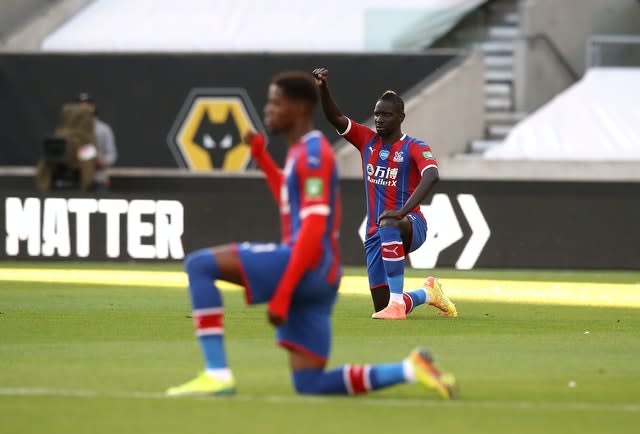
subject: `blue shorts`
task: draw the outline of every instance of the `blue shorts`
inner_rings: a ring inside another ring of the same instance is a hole
[[[340,278],[333,285],[326,282],[326,274],[313,271],[306,272],[296,288],[291,303],[287,321],[276,330],[276,338],[278,345],[307,355],[319,361],[326,362],[329,356],[331,339],[331,313],[336,299]],[[234,245],[234,249],[240,260],[246,292],[247,304],[262,304],[270,301],[286,269],[291,253],[291,247],[283,244],[240,243]]]
[[[366,257],[368,273],[369,283],[370,288],[375,288],[380,286],[387,285],[386,274],[381,254],[381,239],[378,231],[364,241],[364,245]],[[416,250],[425,242],[427,231],[427,223],[422,214],[416,213],[408,213],[407,218],[412,224],[412,232],[410,248],[408,253]]]

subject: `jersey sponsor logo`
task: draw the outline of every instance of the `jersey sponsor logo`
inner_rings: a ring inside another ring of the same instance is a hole
[[[379,158],[384,161],[385,160],[387,159],[390,153],[390,151],[386,150],[381,150],[379,153]]]
[[[378,185],[386,186],[397,187],[398,168],[391,168],[379,166],[375,166],[368,164],[367,166],[368,182]]]
[[[181,109],[168,136],[168,143],[179,166],[188,168],[193,171],[223,170],[228,171],[245,171],[250,161],[250,146],[243,142],[243,136],[250,129],[257,131],[265,131],[245,89],[223,88],[200,88],[191,90]]]
[[[423,157],[427,159],[433,158],[433,154],[432,153],[428,151],[424,151],[422,154]]]
[[[399,151],[396,151],[393,158],[393,162],[403,162],[404,160],[404,156],[403,152]]]
[[[366,165],[368,166],[367,167],[366,170],[368,175],[371,176],[374,174],[375,170],[374,166],[370,163]]]
[[[306,179],[305,184],[305,196],[309,199],[318,198],[322,198],[323,194],[323,183],[321,178],[315,177],[311,177]]]

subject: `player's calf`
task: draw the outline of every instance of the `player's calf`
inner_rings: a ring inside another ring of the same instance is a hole
[[[355,395],[385,388],[400,384],[417,382],[428,388],[436,391],[443,399],[449,399],[453,396],[454,377],[448,374],[442,374],[435,366],[428,352],[421,350],[416,350],[410,354],[407,359],[395,363],[370,365],[366,364],[348,364],[331,370],[325,371],[321,368],[294,370],[292,374],[293,384],[297,393],[309,395]]]

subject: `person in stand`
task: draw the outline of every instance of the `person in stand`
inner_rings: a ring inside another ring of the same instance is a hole
[[[96,169],[93,190],[100,192],[108,191],[110,184],[108,169],[114,165],[117,159],[117,150],[115,138],[112,128],[108,124],[98,117],[96,105],[91,95],[87,92],[82,92],[77,97],[77,102],[87,106],[92,112],[94,116],[94,130],[96,141],[95,143],[97,152],[96,161]]]

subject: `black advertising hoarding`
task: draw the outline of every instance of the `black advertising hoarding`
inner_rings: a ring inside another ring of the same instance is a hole
[[[371,116],[376,99],[388,88],[403,94],[440,69],[456,56],[449,54],[143,54],[6,54],[0,54],[0,144],[0,166],[15,165],[34,165],[39,156],[42,139],[53,131],[62,104],[74,98],[81,91],[91,92],[98,109],[98,115],[112,127],[115,133],[119,154],[117,165],[123,167],[162,167],[167,168],[200,166],[193,154],[205,152],[217,141],[237,139],[244,128],[250,126],[259,130],[269,82],[273,75],[284,70],[299,70],[310,71],[319,66],[327,66],[331,72],[331,86],[342,109],[356,120],[363,121]],[[237,155],[225,162],[217,161],[217,166],[233,170],[244,166],[247,150],[240,149]],[[283,163],[286,147],[282,138],[274,138],[271,149],[278,162]],[[320,130],[329,132],[332,128],[317,109],[314,121]],[[231,123],[223,134],[217,134],[227,122]],[[226,118],[226,111],[236,115]],[[220,160],[219,156],[212,155],[212,160]],[[202,116],[205,108],[209,116]]]
[[[39,196],[32,191],[29,179],[8,179],[0,200],[0,225],[3,235],[0,259],[58,260],[63,259],[112,260],[180,260],[185,253],[198,248],[235,241],[276,241],[279,237],[279,223],[276,206],[263,180],[259,178],[229,177],[137,178],[114,178],[114,188],[120,191],[101,196],[81,195]],[[424,247],[410,256],[410,263],[414,268],[455,267],[462,269],[485,268],[640,269],[640,231],[636,228],[640,219],[640,183],[587,183],[460,181],[442,181],[424,204],[430,232]],[[362,245],[358,233],[365,214],[362,182],[344,179],[341,183],[343,199],[343,219],[341,229],[341,246],[344,263],[350,265],[364,265]]]

